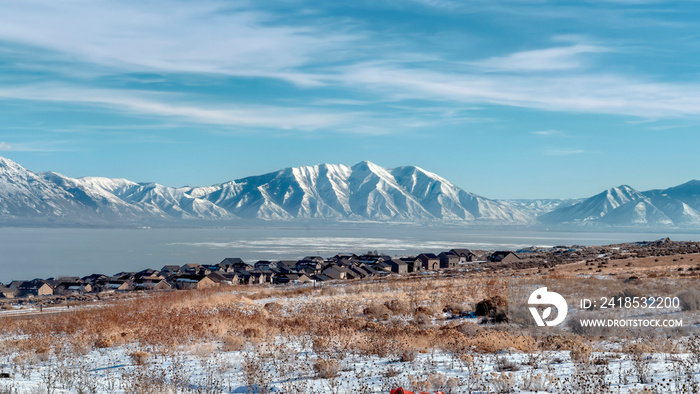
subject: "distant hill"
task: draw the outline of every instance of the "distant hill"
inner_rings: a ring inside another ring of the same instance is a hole
[[[541,222],[552,224],[602,224],[618,226],[632,226],[636,225],[657,226],[700,226],[700,182],[694,180],[679,186],[663,190],[655,190],[640,192],[626,185],[614,187],[571,206],[555,209],[538,217]]]

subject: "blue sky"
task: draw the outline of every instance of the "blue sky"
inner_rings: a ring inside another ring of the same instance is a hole
[[[383,166],[416,165],[442,175],[464,189],[492,198],[584,197],[623,183],[642,190],[672,186],[700,176],[697,157],[700,119],[700,8],[695,2],[627,1],[554,2],[542,1],[361,0],[349,2],[264,1],[201,1],[5,0],[0,6],[0,154],[34,171],[54,170],[69,176],[106,176],[158,182],[169,186],[206,185],[293,166],[332,163],[354,164],[365,159]]]

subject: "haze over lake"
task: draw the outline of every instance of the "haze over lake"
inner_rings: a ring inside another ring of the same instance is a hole
[[[700,232],[683,232],[644,230],[633,232],[556,231],[509,228],[426,227],[379,224],[341,223],[327,226],[311,226],[276,224],[265,226],[256,225],[221,228],[29,228],[0,227],[0,283],[14,280],[67,275],[83,276],[93,273],[113,274],[122,271],[136,271],[148,268],[158,269],[167,264],[204,263],[217,263],[226,257],[240,257],[249,262],[260,260],[296,259],[309,255],[319,254],[326,257],[341,253],[362,253],[373,250],[388,254],[408,254],[420,252],[437,252],[457,247],[477,249],[515,249],[528,246],[591,245],[659,239],[669,237],[674,240],[687,240],[700,241]]]

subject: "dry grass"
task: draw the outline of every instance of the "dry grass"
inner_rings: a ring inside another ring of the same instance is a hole
[[[118,300],[98,308],[72,310],[62,314],[1,318],[0,333],[18,338],[3,342],[2,352],[48,349],[55,351],[67,350],[83,354],[93,348],[107,348],[131,344],[148,347],[162,353],[201,342],[219,342],[225,350],[242,350],[248,344],[271,342],[276,336],[311,337],[319,350],[356,352],[360,354],[400,356],[430,349],[470,349],[482,352],[493,352],[507,348],[529,350],[535,348],[535,341],[529,337],[471,327],[454,327],[440,323],[450,314],[463,313],[473,308],[477,301],[496,292],[493,280],[487,283],[477,278],[415,280],[403,278],[351,283],[315,290],[311,287],[242,287],[161,293],[133,299]]]
[[[583,273],[589,274],[594,273],[602,275],[614,275],[622,277],[626,277],[633,275],[643,278],[656,277],[681,277],[696,278],[700,277],[700,254],[674,254],[676,255],[612,259],[604,264],[594,264],[583,261],[567,264],[558,265],[554,272],[549,273],[550,277],[565,278],[570,278]]]
[[[546,350],[566,350],[577,365],[597,365],[593,357],[593,343],[581,336],[535,338],[506,324],[482,325],[449,319],[487,306],[498,311],[506,311],[507,293],[503,280],[493,279],[493,272],[488,280],[484,277],[405,277],[334,283],[315,289],[309,286],[241,287],[159,293],[144,297],[115,300],[96,308],[84,309],[76,308],[61,314],[6,317],[0,319],[0,335],[8,339],[0,343],[0,355],[14,355],[17,364],[30,364],[62,355],[80,355],[97,348],[125,347],[133,364],[137,366],[129,378],[134,385],[129,392],[139,392],[137,388],[144,384],[156,388],[154,392],[177,392],[179,377],[186,375],[177,362],[178,353],[192,355],[202,360],[213,360],[220,351],[236,351],[245,354],[243,362],[238,366],[246,384],[255,385],[263,392],[269,388],[272,380],[282,375],[295,378],[283,382],[285,392],[304,392],[303,379],[324,379],[333,384],[343,380],[335,377],[349,364],[348,355],[387,357],[411,372],[417,362],[437,352],[447,353],[465,372],[463,385],[489,386],[491,390],[507,392],[513,389],[515,382],[509,372],[525,366],[511,365],[501,357],[500,374],[482,377],[479,368],[484,359],[502,351],[535,353]],[[638,360],[635,372],[641,382],[647,375],[643,355],[655,352],[673,353],[675,344],[656,337],[637,342],[638,348],[624,348],[620,356]],[[438,374],[415,376],[411,387],[449,392],[448,388],[458,383]],[[522,384],[528,388],[546,387],[552,384],[550,377],[542,374],[529,376]],[[172,360],[173,368],[168,381],[152,380],[160,373],[157,369],[162,359]],[[309,356],[280,344],[279,337],[291,339],[314,352]],[[400,378],[393,369],[379,372],[387,379]],[[216,376],[214,369],[227,370],[228,366],[215,364],[207,376]],[[204,382],[203,387],[223,387],[223,382]]]

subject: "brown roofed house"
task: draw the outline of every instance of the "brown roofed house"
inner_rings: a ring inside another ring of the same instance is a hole
[[[47,283],[47,282],[43,280],[36,279],[31,281],[26,281],[22,283],[18,286],[18,289],[20,296],[45,296],[54,294],[54,288]]]
[[[518,255],[511,251],[496,251],[488,257],[488,261],[493,262],[500,262],[509,263],[516,262],[521,260]]]
[[[9,298],[7,299],[15,298],[16,294],[17,294],[16,290],[12,289],[8,287],[0,286],[0,298]]]
[[[206,276],[198,275],[186,275],[181,275],[174,278],[174,283],[176,288],[181,290],[188,289],[204,289],[212,287],[219,285]]]

